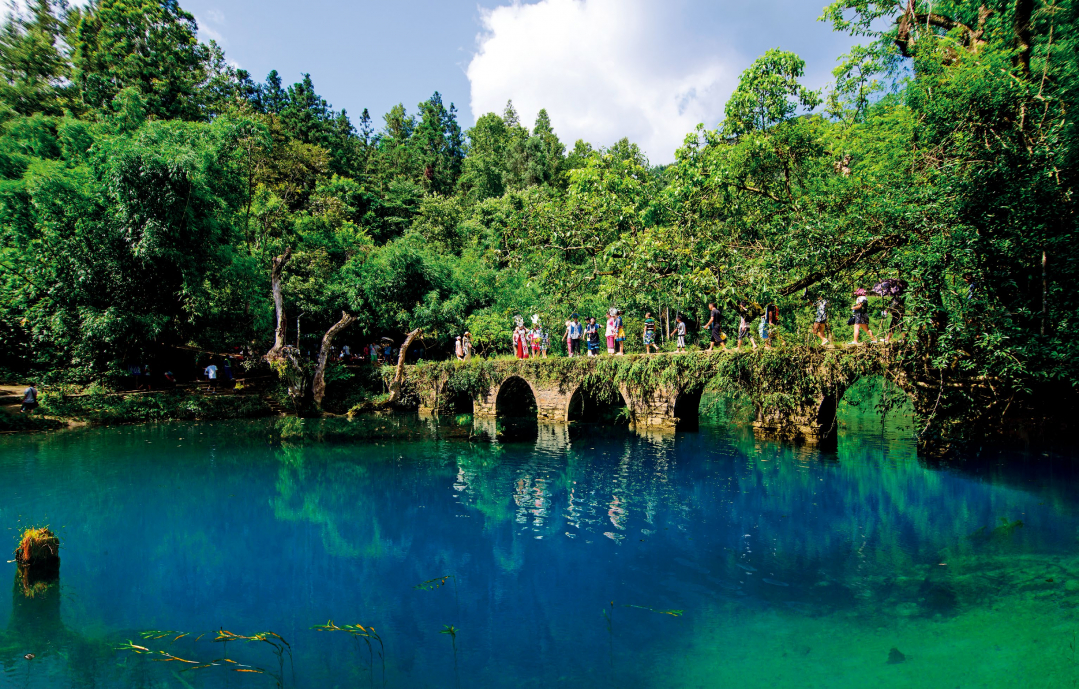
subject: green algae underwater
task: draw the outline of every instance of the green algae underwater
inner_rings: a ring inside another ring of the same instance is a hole
[[[738,404],[715,403],[697,432],[641,437],[619,426],[521,427],[490,439],[466,416],[437,421],[398,416],[316,421],[289,419],[133,426],[0,438],[0,519],[14,539],[24,525],[48,523],[61,539],[61,579],[43,595],[26,599],[12,563],[12,598],[0,598],[0,687],[106,686],[137,687],[505,687],[552,686],[693,687],[1059,687],[1079,685],[1076,606],[1079,601],[1079,473],[1072,455],[988,451],[941,465],[917,459],[909,415],[895,410],[882,420],[872,407],[879,390],[868,388],[844,401],[838,449],[826,451],[758,440],[745,428]]]

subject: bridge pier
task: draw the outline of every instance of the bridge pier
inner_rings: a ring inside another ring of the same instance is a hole
[[[756,418],[753,424],[755,434],[767,438],[773,438],[814,445],[828,446],[837,443],[837,418],[838,402],[846,390],[845,386],[842,390],[834,390],[818,396],[799,410],[793,411],[757,410]]]

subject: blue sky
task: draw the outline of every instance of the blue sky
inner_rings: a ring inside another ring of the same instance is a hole
[[[366,106],[377,121],[393,105],[402,101],[411,112],[436,89],[457,105],[463,126],[470,126],[481,113],[501,110],[507,99],[512,97],[525,123],[531,125],[540,106],[547,108],[557,133],[569,147],[578,137],[605,146],[626,135],[641,145],[654,163],[670,162],[679,143],[698,121],[712,128],[722,119],[722,108],[743,69],[767,49],[777,47],[796,52],[807,61],[807,83],[815,88],[827,84],[837,57],[848,50],[853,41],[816,21],[826,0],[543,0],[513,3],[484,0],[422,0],[407,2],[319,0],[180,0],[199,20],[203,38],[218,39],[230,59],[260,80],[273,68],[290,84],[309,71],[318,91],[337,109],[345,108],[355,119]]]

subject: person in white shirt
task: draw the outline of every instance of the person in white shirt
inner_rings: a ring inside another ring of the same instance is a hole
[[[215,394],[217,390],[217,378],[218,368],[212,363],[205,368],[204,372],[208,379],[210,384],[211,391]]]
[[[687,328],[685,323],[681,314],[677,314],[675,328],[668,335],[668,337],[677,336],[676,347],[676,353],[685,353],[685,339]]]
[[[20,413],[30,413],[38,406],[37,397],[38,394],[34,383],[30,383],[23,393],[23,399],[20,411]]]

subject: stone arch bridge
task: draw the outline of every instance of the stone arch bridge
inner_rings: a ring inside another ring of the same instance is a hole
[[[422,414],[472,414],[479,419],[527,418],[548,424],[563,424],[575,421],[626,424],[640,432],[669,432],[697,427],[702,396],[707,387],[721,393],[745,394],[752,403],[756,414],[754,427],[760,434],[811,443],[826,443],[835,440],[837,407],[845,392],[859,377],[882,374],[888,365],[886,347],[851,352],[808,349],[751,352],[559,359],[430,362],[406,368],[406,382]]]

